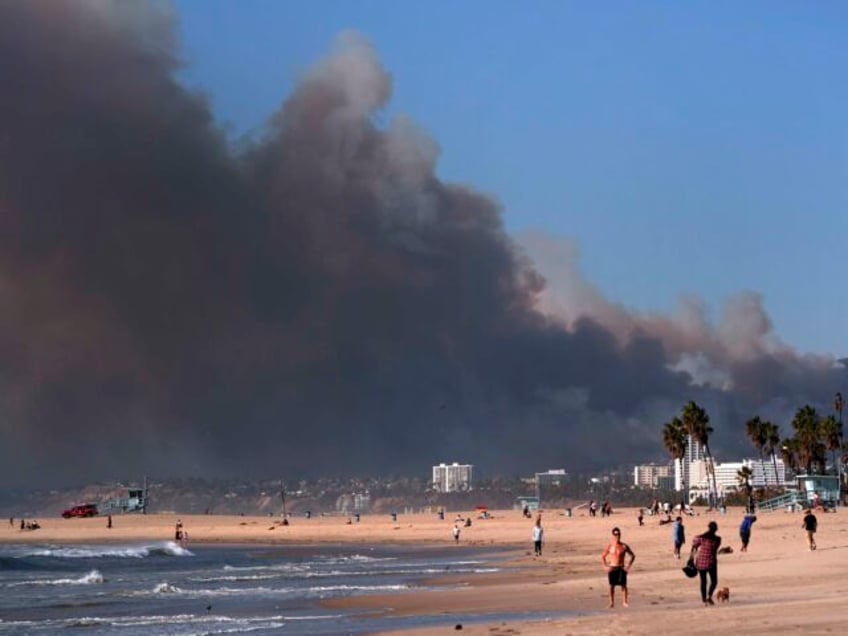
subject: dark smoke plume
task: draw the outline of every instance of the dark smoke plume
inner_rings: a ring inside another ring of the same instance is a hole
[[[714,417],[718,451],[744,442],[743,421],[755,412],[783,421],[802,402],[825,406],[847,376],[836,360],[800,356],[774,338],[759,297],[745,294],[730,303],[719,326],[710,326],[695,302],[674,318],[636,315],[609,302],[584,282],[572,261],[543,236],[519,244],[504,232],[498,203],[464,186],[445,183],[435,176],[436,143],[402,117],[381,129],[374,117],[391,97],[391,78],[363,38],[346,34],[328,57],[309,70],[254,144],[236,149],[216,125],[207,100],[178,83],[179,56],[173,19],[157,5],[85,0],[0,1],[0,464],[6,486],[156,475],[424,474],[433,462],[461,460],[500,475],[556,467],[579,470],[664,456],[659,435],[662,424],[690,398],[703,403]]]

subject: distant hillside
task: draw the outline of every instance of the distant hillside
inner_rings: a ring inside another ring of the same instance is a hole
[[[355,512],[385,514],[395,512],[445,509],[450,512],[469,512],[480,504],[495,509],[513,509],[518,497],[535,495],[535,487],[525,479],[499,479],[483,481],[468,492],[442,494],[432,491],[424,480],[404,478],[360,478],[347,480],[325,479],[284,484],[286,512],[293,515],[316,514],[351,514]],[[213,481],[197,479],[166,480],[148,483],[148,513],[280,515],[283,509],[280,481]],[[82,503],[98,503],[104,512],[108,502],[127,495],[128,487],[141,487],[140,483],[113,483],[73,488],[25,491],[0,491],[0,516],[33,518],[54,516],[70,506]],[[544,493],[543,506],[547,508],[575,507],[593,499],[600,501],[609,499],[615,507],[647,505],[657,493],[634,490],[627,482],[609,483],[600,491],[580,487],[589,481],[579,477],[559,491]]]
[[[312,491],[294,490],[286,494],[286,512],[295,515],[303,515],[308,511],[314,514],[347,514],[355,511],[374,513],[386,513],[444,507],[448,510],[470,510],[481,504],[496,508],[512,508],[516,494],[512,490],[497,492],[472,491],[465,493],[439,494],[425,491],[392,492],[387,487],[377,492],[353,489],[340,485],[335,488],[323,488]],[[154,513],[275,515],[281,514],[283,509],[279,483],[217,483],[199,480],[182,480],[173,482],[151,483],[148,489],[148,512]],[[77,488],[29,491],[0,492],[0,512],[3,516],[30,517],[34,518],[57,515],[70,506],[82,503],[97,503],[104,512],[110,501],[126,496],[128,486],[120,484],[96,484]]]

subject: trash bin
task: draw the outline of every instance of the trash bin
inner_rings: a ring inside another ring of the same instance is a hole
[[[565,516],[568,517],[572,517],[572,509],[570,508],[566,508],[565,511]]]

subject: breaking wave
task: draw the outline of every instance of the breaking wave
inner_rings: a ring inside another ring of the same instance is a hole
[[[99,584],[104,582],[104,577],[99,571],[95,569],[78,578],[69,578],[33,580],[6,584],[9,587],[34,586],[51,586],[74,585],[82,585]]]
[[[96,616],[38,621],[0,621],[4,628],[23,630],[48,629],[58,631],[68,628],[146,628],[161,626],[164,634],[167,628],[175,625],[186,626],[196,626],[203,629],[203,634],[243,633],[247,632],[279,629],[284,627],[287,621],[296,620],[325,620],[327,616],[301,617],[271,616],[267,617],[231,617],[218,615],[178,614],[176,615],[149,615],[114,617],[100,617]]]
[[[178,587],[167,582],[163,582],[156,585],[151,592],[134,593],[132,596],[154,594],[172,594],[191,598],[236,597],[245,596],[282,597],[295,595],[305,598],[320,598],[328,594],[337,594],[374,593],[410,590],[412,586],[405,584],[377,585],[351,585],[317,586],[308,588],[292,587],[253,587],[239,588],[231,587],[209,588],[192,588]]]
[[[154,556],[174,556],[179,557],[194,556],[192,552],[172,541],[167,541],[148,545],[122,546],[62,546],[41,548],[29,551],[20,556],[28,557],[65,558],[71,559],[76,558],[142,558]]]

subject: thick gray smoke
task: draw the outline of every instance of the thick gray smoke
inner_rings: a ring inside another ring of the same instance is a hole
[[[207,102],[174,79],[179,63],[173,20],[156,5],[62,0],[0,1],[0,464],[6,486],[160,475],[425,474],[432,462],[462,460],[500,474],[558,467],[577,470],[662,456],[661,425],[690,398],[704,403],[714,419],[717,449],[743,443],[743,421],[755,412],[782,420],[803,402],[824,405],[846,379],[845,369],[828,359],[802,357],[774,340],[759,298],[750,294],[731,302],[719,326],[711,327],[695,303],[679,317],[638,316],[607,301],[581,278],[572,259],[561,260],[539,236],[522,248],[505,233],[497,203],[467,188],[442,182],[435,176],[436,144],[406,119],[378,128],[373,117],[391,97],[391,78],[364,39],[347,34],[332,53],[304,75],[258,142],[236,150],[217,127]]]

